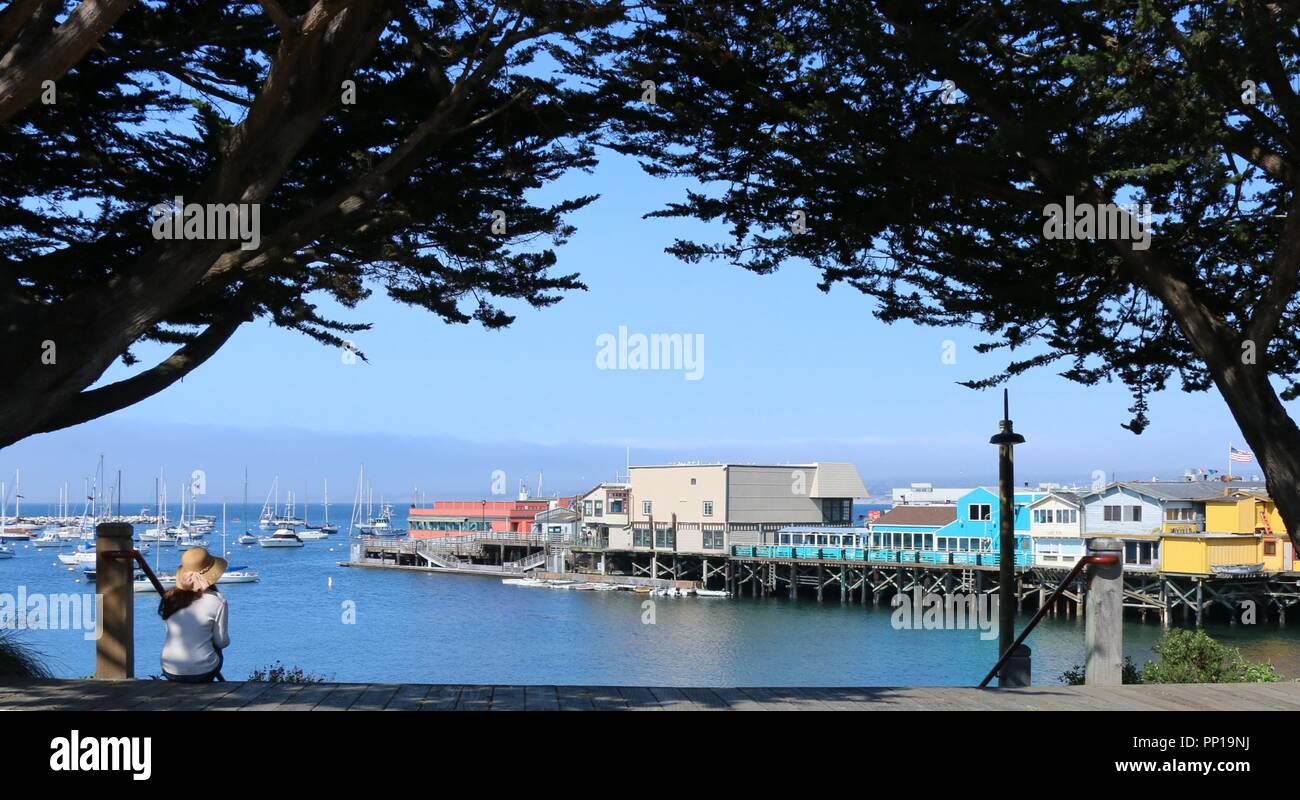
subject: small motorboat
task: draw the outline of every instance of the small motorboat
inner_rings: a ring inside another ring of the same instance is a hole
[[[509,585],[527,587],[546,587],[546,581],[533,578],[510,578],[501,580],[504,585]]]
[[[260,576],[258,572],[251,570],[246,566],[240,566],[230,567],[224,572],[218,580],[218,584],[252,583],[260,581]]]
[[[695,595],[701,597],[730,597],[730,592],[723,590],[715,590],[698,588],[694,590]]]
[[[35,539],[31,540],[31,544],[38,548],[57,547],[62,547],[67,541],[47,530]]]
[[[297,536],[303,540],[321,540],[329,538],[330,535],[319,529],[308,528],[297,532]]]
[[[142,570],[136,570],[133,579],[133,588],[135,592],[145,592],[156,591],[156,588]],[[165,575],[157,575],[157,577],[164,590],[174,587],[176,583],[176,579],[175,575]]]
[[[16,552],[11,548],[7,547],[3,545],[0,545],[0,559],[4,559],[13,558]]]
[[[97,557],[96,548],[81,545],[73,551],[68,553],[58,553],[57,558],[63,564],[69,566],[76,566],[86,564],[94,564]]]
[[[237,538],[237,543],[244,545],[252,545],[258,543],[259,539],[256,535],[246,531]]]
[[[631,590],[638,594],[651,594],[653,590],[650,586],[636,586]]]
[[[278,528],[271,536],[258,539],[259,545],[264,548],[277,547],[281,548],[288,547],[302,547],[305,543],[294,530],[287,528]]]

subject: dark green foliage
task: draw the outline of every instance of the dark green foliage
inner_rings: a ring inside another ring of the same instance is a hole
[[[49,678],[53,675],[41,661],[39,655],[28,643],[21,641],[17,634],[11,630],[0,628],[0,679]]]
[[[1281,677],[1271,664],[1251,661],[1244,658],[1238,649],[1221,644],[1203,631],[1193,631],[1175,628],[1166,632],[1153,648],[1158,660],[1147,661],[1140,671],[1130,658],[1125,657],[1122,668],[1123,684],[1225,683],[1255,683],[1280,681]],[[1084,685],[1085,671],[1081,664],[1062,674],[1061,682],[1071,685]]]
[[[283,684],[304,684],[323,683],[327,679],[323,676],[306,672],[300,666],[288,667],[284,666],[279,660],[261,669],[255,669],[249,674],[248,682],[263,682]]]

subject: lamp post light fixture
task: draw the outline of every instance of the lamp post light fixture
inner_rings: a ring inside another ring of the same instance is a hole
[[[999,432],[990,438],[990,444],[998,445],[999,476],[999,654],[1005,654],[1015,640],[1015,614],[1017,605],[1015,589],[1014,482],[1014,447],[1027,441],[1022,435],[1015,433],[1009,415],[1008,391],[1004,389],[1004,415],[999,424]],[[1028,684],[1028,648],[1022,645],[1025,651],[1023,663],[1013,656],[999,676],[999,686],[1018,686]],[[1023,669],[1023,678],[1010,673],[1018,673]]]

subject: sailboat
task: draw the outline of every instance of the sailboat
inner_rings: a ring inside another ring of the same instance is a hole
[[[164,590],[174,587],[176,583],[176,576],[164,574],[161,568],[161,547],[164,543],[164,539],[154,539],[155,557],[154,573]],[[142,570],[137,570],[133,577],[133,591],[138,592],[147,592],[157,590]],[[165,504],[162,510],[162,517],[165,518]],[[160,522],[158,526],[161,530],[164,523]],[[165,487],[164,485],[163,497],[165,498]]]
[[[141,542],[153,542],[161,546],[174,546],[176,542],[175,538],[169,535],[167,527],[167,511],[166,488],[160,469],[160,476],[156,483],[156,506],[155,527],[147,528],[139,537]]]
[[[22,496],[20,490],[20,475],[19,470],[15,470],[15,516],[12,523],[0,524],[0,540],[12,540],[29,541],[34,537],[35,524],[24,522],[21,516],[20,503]],[[4,503],[7,507],[7,494]]]
[[[250,545],[257,544],[258,538],[249,530],[245,527],[245,531],[237,538],[238,543],[242,545]],[[241,510],[241,520],[247,518],[248,493],[248,484],[247,467],[245,470],[243,506]]]
[[[5,502],[4,489],[0,486],[0,530],[4,529],[5,518],[7,510],[7,502]],[[12,548],[6,546],[0,542],[0,559],[14,558],[15,552]]]
[[[218,580],[218,583],[251,583],[260,581],[260,575],[246,566],[241,565],[228,567]],[[227,541],[226,508],[223,502],[222,511],[222,557],[229,560]]]
[[[339,531],[339,525],[332,525],[329,521],[329,509],[328,482],[326,478],[324,481],[324,522],[320,528],[325,534],[333,534]]]
[[[273,522],[276,516],[279,503],[278,496],[278,475],[273,478],[273,482],[271,490],[270,490],[259,514],[259,527],[263,529],[268,529],[273,527]],[[272,504],[272,498],[274,494],[274,504]]]

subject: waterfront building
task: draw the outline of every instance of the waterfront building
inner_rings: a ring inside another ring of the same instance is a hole
[[[585,545],[597,547],[608,547],[611,528],[620,531],[627,528],[630,522],[629,509],[630,484],[626,482],[607,482],[600,484],[577,498],[575,508],[581,517],[580,539]]]
[[[1235,482],[1228,487],[1219,482],[1183,480],[1179,481],[1133,481],[1112,483],[1081,498],[1084,506],[1084,533],[1086,538],[1106,536],[1124,541],[1124,564],[1126,570],[1151,571],[1160,568],[1163,549],[1162,538],[1167,534],[1193,536],[1206,533],[1205,501],[1223,496],[1225,488],[1251,491],[1262,490],[1262,484]]]
[[[999,555],[1000,507],[998,492],[995,488],[979,487],[968,492],[957,501],[956,518],[933,533],[934,549],[942,553],[953,553],[953,563],[974,563],[976,556],[980,556],[981,563],[997,563],[993,560]],[[1033,559],[1029,505],[1042,496],[1043,492],[1021,489],[1013,494],[1013,530],[1015,538],[1015,564],[1028,566]]]
[[[925,506],[940,505],[955,506],[960,499],[972,490],[968,488],[937,488],[931,483],[912,483],[906,488],[893,488],[891,492],[892,506],[917,505]]]
[[[797,525],[816,540],[820,528],[845,529],[853,524],[853,501],[869,496],[853,464],[838,462],[765,465],[711,463],[630,466],[627,484],[602,484],[578,499],[583,518],[579,544],[573,548],[576,564],[605,573],[676,579],[720,574],[733,544],[751,545],[776,543],[781,529]],[[610,519],[610,503],[617,500],[627,517],[625,525]],[[597,515],[596,501],[604,501],[601,514]]]
[[[883,514],[870,524],[870,546],[875,549],[892,550],[934,549],[934,534],[945,526],[955,522],[957,515],[956,502],[944,505],[899,505]]]
[[[1262,492],[1250,489],[1230,489],[1224,487],[1222,496],[1204,498],[1204,525],[1189,529],[1167,523],[1162,530],[1162,572],[1191,575],[1231,574],[1290,571],[1294,569],[1294,550],[1273,500]]]
[[[408,512],[408,535],[412,538],[438,538],[443,536],[490,532],[527,534],[532,531],[536,515],[552,507],[553,503],[560,506],[565,503],[541,498],[532,499],[459,501],[437,500],[431,508],[413,507]]]
[[[557,506],[540,512],[535,515],[534,524],[532,529],[533,533],[543,536],[550,542],[556,542],[571,543],[577,540],[579,530],[582,523],[582,516],[572,509]]]
[[[1076,493],[1062,490],[1053,490],[1043,495],[1029,504],[1030,524],[1034,565],[1048,568],[1071,568],[1085,553],[1082,507],[1079,497]]]
[[[770,540],[780,528],[792,525],[848,526],[852,524],[853,500],[869,496],[854,466],[848,463],[823,462],[807,464],[769,465],[731,464],[679,464],[630,467],[630,521],[618,544],[633,550],[668,550],[681,553],[724,554],[729,543],[758,543]],[[610,548],[616,547],[615,534],[611,531]]]

